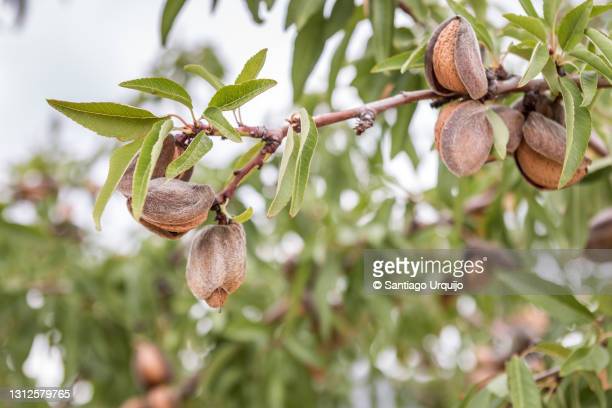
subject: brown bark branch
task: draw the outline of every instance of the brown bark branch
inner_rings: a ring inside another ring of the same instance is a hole
[[[398,107],[406,104],[424,100],[445,98],[449,100],[461,98],[463,95],[454,94],[449,96],[442,97],[429,89],[424,90],[405,91],[393,96],[374,101],[354,108],[322,114],[312,117],[318,128],[345,121],[351,119],[358,118],[366,112],[372,112],[376,115],[390,109]],[[243,133],[255,134],[266,142],[261,151],[242,168],[234,172],[234,176],[229,183],[217,196],[214,206],[225,204],[233,195],[243,179],[253,170],[262,166],[266,158],[277,150],[287,133],[288,126],[266,131],[264,127],[242,127],[237,129]],[[516,92],[537,92],[549,89],[548,85],[544,79],[535,79],[530,81],[522,87],[518,86],[519,78],[513,77],[506,80],[493,82],[490,87],[489,99],[494,99],[500,96]],[[607,88],[612,86],[606,79],[600,78],[598,82],[598,88]],[[570,76],[572,80],[579,84],[579,76]]]

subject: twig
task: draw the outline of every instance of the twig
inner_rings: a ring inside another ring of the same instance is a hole
[[[344,110],[314,116],[313,120],[318,128],[360,117],[366,112],[371,112],[376,115],[393,108],[418,101],[433,99],[437,100],[443,98],[430,89],[423,90],[407,91],[360,106]],[[218,194],[215,203],[219,205],[223,204],[230,199],[241,182],[253,169],[261,167],[267,157],[276,151],[287,133],[288,125],[277,129],[266,130],[261,127],[250,127],[242,126],[237,129],[254,137],[259,137],[267,142],[259,153],[242,168],[234,172],[234,176],[227,186]],[[543,91],[549,88],[547,82],[543,79],[535,79],[530,81],[522,87],[518,86],[519,78],[513,77],[506,80],[494,81],[490,87],[490,97],[494,98],[516,92],[534,92]],[[598,88],[606,88],[612,86],[609,82],[604,79],[600,78],[598,82]],[[455,94],[443,97],[450,100],[460,98],[464,95]],[[579,84],[579,76],[567,76],[572,80]]]

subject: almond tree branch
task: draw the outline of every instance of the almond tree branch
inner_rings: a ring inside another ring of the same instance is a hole
[[[373,120],[371,115],[375,116],[387,110],[422,100],[439,99],[451,100],[460,98],[464,95],[454,94],[442,97],[430,89],[425,90],[405,91],[393,96],[374,101],[354,108],[322,114],[312,117],[318,128],[356,118],[361,120],[365,118]],[[287,133],[288,125],[277,129],[267,130],[262,127],[253,127],[241,126],[236,130],[262,139],[266,143],[258,154],[240,169],[235,171],[232,179],[228,184],[217,196],[213,207],[225,204],[233,195],[243,179],[255,169],[261,167],[267,158],[277,150]],[[537,92],[549,89],[548,85],[544,79],[535,79],[530,81],[522,87],[518,86],[519,78],[513,77],[506,80],[494,81],[490,84],[488,99],[492,99],[516,92]],[[598,82],[598,88],[605,88],[612,87],[612,84],[601,77]],[[572,80],[579,84],[579,76],[570,76]],[[295,127],[300,125],[291,119],[290,126]],[[356,130],[364,130],[359,123]]]

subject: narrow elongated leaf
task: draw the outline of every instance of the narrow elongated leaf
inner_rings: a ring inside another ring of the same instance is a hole
[[[400,69],[404,63],[412,53],[413,50],[408,50],[410,51],[403,52],[390,57],[384,60],[377,64],[371,69],[370,73],[377,73],[396,70],[400,70]]]
[[[557,12],[559,8],[560,0],[543,0],[543,12],[544,18],[547,23],[549,27],[554,28],[556,23],[555,19],[557,16]]]
[[[597,81],[598,77],[595,72],[583,70],[580,76],[580,81],[581,87],[583,94],[583,100],[580,106],[583,107],[588,107],[592,102],[597,90]]]
[[[174,100],[186,106],[191,110],[193,107],[191,97],[181,85],[167,78],[156,77],[152,78],[144,78],[123,82],[118,85],[122,87],[136,90],[164,98]]]
[[[590,322],[595,318],[592,312],[582,304],[572,295],[527,295],[529,296],[524,296],[528,301],[543,309],[560,321],[567,324],[585,324]]]
[[[245,211],[240,214],[236,216],[232,217],[232,221],[237,223],[242,224],[248,221],[252,218],[253,214],[253,209],[252,207],[248,207]]]
[[[267,212],[267,217],[274,217],[288,204],[291,198],[295,176],[295,171],[297,164],[299,152],[299,139],[290,126],[286,138],[285,146],[279,169],[276,192],[273,200]]]
[[[291,0],[287,9],[287,12],[285,24],[285,28],[289,28],[293,24],[295,24],[298,31],[302,29],[315,14],[321,12],[325,1],[323,0]]]
[[[93,211],[93,218],[97,230],[101,230],[101,217],[106,206],[112,194],[115,190],[119,182],[123,176],[127,168],[142,146],[144,139],[140,138],[118,148],[111,154],[109,164],[109,169],[107,177],[97,196]]]
[[[235,161],[232,167],[233,170],[237,170],[243,167],[251,160],[258,155],[265,144],[265,141],[256,143],[246,152]],[[249,179],[249,178],[258,168],[254,167],[242,179],[239,183],[240,185]],[[228,178],[227,183],[228,183],[232,180],[233,174]],[[264,163],[270,155],[267,154],[264,159]]]
[[[612,40],[602,32],[593,28],[587,28],[586,34],[591,41],[600,51],[610,65],[612,65]]]
[[[291,75],[293,90],[293,98],[295,102],[302,97],[307,79],[313,70],[324,49],[325,43],[325,33],[322,27],[324,24],[324,19],[322,13],[316,13],[298,33],[295,39],[293,50],[292,61]]]
[[[554,95],[558,95],[560,91],[559,76],[554,62],[549,58],[542,70],[542,73],[544,78],[553,94]]]
[[[80,103],[48,99],[47,101],[52,107],[84,127],[93,131],[102,136],[114,137],[122,141],[130,140],[143,137],[150,129],[155,122],[161,119],[149,111],[131,106],[107,102]]]
[[[336,87],[336,82],[339,72],[345,61],[346,52],[355,29],[356,25],[363,17],[363,9],[361,7],[353,9],[353,13],[348,23],[344,29],[344,35],[333,56],[330,65],[328,77],[328,84],[327,97],[328,101],[331,101],[332,94]],[[346,1],[342,0],[336,4],[339,4]],[[352,1],[350,1],[351,5]]]
[[[575,50],[569,53],[576,58],[588,64],[595,69],[604,76],[610,81],[612,81],[612,67],[605,62],[602,58],[597,55],[592,53],[584,48],[580,50]]]
[[[520,3],[523,9],[529,16],[538,18],[539,16],[532,3],[531,0],[519,0]]]
[[[211,124],[214,126],[221,135],[235,142],[240,143],[242,142],[241,136],[235,128],[228,121],[223,115],[222,111],[215,107],[208,107],[204,112],[202,116]]]
[[[562,19],[557,30],[557,34],[560,46],[566,51],[569,51],[575,47],[582,39],[584,35],[584,31],[587,26],[592,7],[592,0],[587,0],[568,12]]]
[[[377,62],[381,62],[388,57],[391,49],[394,25],[394,18],[395,4],[394,0],[378,0],[370,3],[370,19],[372,24],[374,53]]]
[[[564,104],[567,140],[564,163],[562,173],[559,182],[560,188],[569,182],[580,165],[586,151],[591,132],[591,121],[590,114],[587,108],[581,107],[582,101],[582,97],[579,90],[572,80],[562,77],[560,81]]]
[[[546,28],[543,22],[539,18],[528,16],[524,16],[508,13],[503,15],[506,19],[524,29],[531,34],[540,41],[547,42],[547,37]]]
[[[326,21],[325,28],[325,38],[328,39],[337,32],[343,29],[348,32],[348,30],[354,15],[357,13],[363,16],[363,8],[359,7],[355,7],[353,0],[337,0],[334,5],[329,17]]]
[[[240,84],[249,80],[255,79],[260,72],[264,65],[266,59],[267,53],[267,48],[264,48],[251,57],[245,64],[242,69],[235,81],[236,84]]]
[[[391,129],[391,145],[390,158],[392,159],[402,151],[405,151],[410,159],[414,167],[416,168],[419,162],[419,157],[414,147],[409,131],[409,127],[416,109],[416,104],[407,104],[397,108],[397,113],[396,120]]]
[[[536,46],[533,50],[527,69],[519,82],[519,86],[523,86],[529,81],[537,76],[541,72],[548,61],[549,57],[548,50],[546,45],[540,42]]]
[[[191,64],[185,66],[184,69],[185,71],[199,76],[209,83],[213,87],[218,90],[224,86],[223,82],[216,76],[209,71],[202,65]]]
[[[150,179],[160,153],[165,138],[172,129],[173,124],[170,119],[165,121],[160,121],[154,124],[149,133],[145,138],[135,167],[132,184],[132,209],[133,215],[136,220],[140,219],[146,198]]]
[[[540,393],[538,388],[529,369],[525,363],[521,358],[514,356],[506,366],[506,371],[508,378],[508,382],[510,394],[510,399],[514,408],[541,408],[541,404]]]
[[[223,111],[233,110],[238,108],[257,96],[276,85],[276,81],[269,79],[255,79],[246,81],[240,84],[230,85],[226,85],[218,90],[209,103],[209,107],[215,107]]]
[[[415,49],[401,66],[400,71],[403,75],[406,71],[410,69],[415,68],[422,66],[424,62],[424,58],[426,50],[426,44],[423,44],[416,49]]]
[[[603,347],[598,345],[590,347],[582,347],[575,350],[572,353],[561,366],[560,371],[560,375],[563,377],[567,376],[577,371],[591,371],[597,373],[607,367],[609,360],[609,355]]]
[[[612,10],[612,3],[608,4],[594,5],[593,6],[590,17],[593,18]]]
[[[166,169],[165,177],[171,179],[176,177],[180,174],[190,169],[196,165],[202,157],[210,151],[213,145],[211,140],[204,131],[201,131],[191,142],[185,151],[177,158],[170,163]]]
[[[302,205],[310,171],[311,163],[318,140],[318,130],[312,118],[305,109],[300,109],[300,116],[301,126],[299,152],[297,164],[295,171],[295,180],[293,188],[290,210],[290,216],[294,217],[299,211]]]
[[[161,29],[161,39],[162,45],[166,45],[168,35],[171,30],[176,18],[181,10],[185,4],[186,0],[167,0],[164,7],[162,16]]]
[[[501,117],[492,109],[487,109],[485,113],[493,132],[495,153],[502,159],[505,159],[507,151],[507,146],[509,138],[509,131],[506,125]]]
[[[493,39],[490,34],[486,26],[472,15],[464,6],[460,4],[453,0],[447,0],[448,5],[456,14],[460,15],[466,19],[470,23],[474,29],[479,40],[486,46],[489,51],[494,52],[494,44]]]

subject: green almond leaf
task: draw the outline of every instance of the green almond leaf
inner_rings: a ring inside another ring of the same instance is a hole
[[[325,37],[325,32],[322,28],[325,22],[324,18],[321,12],[311,18],[305,26],[298,32],[294,42],[292,60],[291,76],[293,91],[293,100],[296,101],[302,97],[306,82],[313,70],[323,51],[326,42]]]
[[[492,38],[488,30],[485,25],[468,12],[466,8],[462,5],[453,0],[446,0],[449,6],[453,12],[463,17],[471,24],[474,29],[479,40],[486,46],[489,51],[494,52],[494,43]]]
[[[570,55],[588,64],[595,69],[604,76],[610,81],[612,81],[612,67],[605,62],[602,58],[597,55],[592,53],[585,49],[570,51]]]
[[[285,29],[289,28],[293,24],[295,24],[298,31],[304,27],[314,15],[322,10],[324,5],[325,0],[291,0],[288,6],[285,24]]]
[[[583,99],[581,107],[588,107],[592,102],[597,90],[597,83],[598,77],[595,72],[583,70],[580,76],[580,81],[581,87],[583,94]]]
[[[186,1],[187,0],[167,0],[164,7],[162,16],[161,29],[161,39],[162,45],[166,45],[168,35],[171,30],[176,18],[183,7]]]
[[[107,102],[80,103],[48,99],[48,104],[74,121],[88,129],[93,131],[100,135],[110,137],[114,137],[122,141],[126,141],[143,137],[151,128],[153,124],[161,119],[149,111],[131,106]]]
[[[199,76],[206,81],[217,90],[218,90],[224,86],[223,82],[219,78],[213,74],[202,65],[193,64],[189,64],[184,67],[185,71]]]
[[[403,75],[407,70],[415,68],[422,66],[424,62],[424,58],[426,50],[426,44],[423,44],[414,50],[401,66],[400,71]]]
[[[549,58],[542,70],[542,74],[550,89],[553,95],[558,95],[560,91],[559,76],[555,65],[553,61]]]
[[[514,356],[506,366],[506,371],[508,378],[508,382],[510,394],[510,399],[514,408],[541,408],[540,392],[529,369],[525,363],[521,358]]]
[[[295,182],[293,187],[292,198],[290,208],[290,216],[293,217],[298,213],[302,205],[307,184],[312,160],[318,139],[318,130],[315,123],[306,110],[302,108],[300,111],[300,120],[301,126],[299,151],[296,169],[295,170]]]
[[[156,77],[152,78],[144,78],[123,82],[118,85],[122,87],[136,90],[164,98],[174,100],[186,106],[190,109],[193,108],[191,97],[181,85],[167,78]]]
[[[279,169],[277,185],[275,196],[268,210],[267,215],[269,218],[276,216],[290,201],[293,189],[295,178],[295,170],[297,165],[299,152],[299,139],[290,126],[286,138],[285,146]]]
[[[234,217],[232,217],[232,221],[237,223],[242,224],[248,221],[252,218],[253,214],[253,209],[252,207],[248,207],[245,211],[238,215]]]
[[[140,220],[148,191],[148,185],[163,144],[164,139],[172,129],[173,125],[172,120],[167,120],[155,123],[145,138],[134,171],[132,187],[132,210],[133,216],[136,220]]]
[[[384,60],[377,64],[371,69],[370,73],[377,73],[396,70],[399,70],[407,59],[412,54],[412,50],[404,52],[390,57]]]
[[[501,34],[504,36],[508,36],[516,39],[526,46],[533,48],[539,40],[534,39],[534,36],[515,24],[509,22],[507,25],[502,28]],[[528,59],[529,57],[525,58]]]
[[[223,136],[237,143],[241,143],[242,141],[241,135],[239,133],[228,121],[223,115],[222,111],[215,107],[208,107],[202,115],[210,124],[214,126],[217,131]]]
[[[547,41],[547,37],[546,28],[543,22],[539,18],[528,16],[524,16],[508,13],[503,15],[506,19],[520,27],[524,29],[538,39],[546,43]]]
[[[519,0],[520,3],[523,9],[527,14],[529,16],[539,18],[538,14],[533,5],[531,1],[532,0]]]
[[[494,148],[496,153],[502,160],[505,159],[507,151],[507,145],[509,138],[509,131],[505,123],[501,117],[492,109],[487,109],[485,113],[491,127],[493,131],[494,143]]]
[[[580,106],[583,103],[581,93],[573,81],[563,76],[560,81],[564,104],[567,137],[564,163],[562,173],[559,182],[559,187],[562,187],[569,182],[580,165],[583,159],[588,146],[588,142],[591,132],[591,120],[589,110]]]
[[[560,370],[560,374],[563,378],[577,371],[589,371],[597,373],[607,367],[609,360],[609,355],[603,347],[598,345],[590,347],[582,347],[575,350],[561,366]]]
[[[336,83],[339,72],[345,62],[346,51],[354,32],[356,25],[363,17],[363,9],[360,7],[354,9],[351,17],[344,30],[344,34],[342,40],[333,55],[330,65],[328,77],[327,100],[331,101],[332,94],[336,87]],[[335,4],[340,4],[347,1],[345,0],[340,0]],[[348,1],[352,4],[352,0]]]
[[[581,303],[572,295],[525,295],[525,299],[548,312],[552,316],[553,316],[561,322],[567,324],[586,324],[590,322],[595,318],[592,312]]]
[[[591,41],[600,51],[610,65],[612,65],[612,40],[607,36],[603,33],[598,30],[591,28],[587,28],[586,34]]]
[[[267,48],[264,48],[251,57],[245,64],[241,72],[236,79],[235,84],[239,84],[245,82],[249,80],[255,79],[260,72],[264,65],[266,59],[267,53]]]
[[[219,89],[210,101],[209,106],[218,108],[223,111],[233,110],[238,108],[257,96],[276,85],[276,81],[269,79],[255,79],[246,81],[240,84],[231,85],[227,85]]]
[[[612,10],[612,3],[609,4],[595,5],[593,5],[593,6],[590,17],[593,18],[605,13],[608,11]]]
[[[258,155],[265,144],[266,143],[261,141],[254,144],[254,145],[235,161],[232,167],[233,170],[237,170],[243,167],[250,161]],[[251,169],[247,175],[243,177],[239,184],[240,185],[244,182],[254,173],[257,168]],[[226,183],[229,183],[233,177],[233,173],[228,179]],[[269,156],[267,154],[266,158]]]
[[[570,11],[563,17],[558,27],[557,34],[560,46],[566,51],[569,51],[575,47],[582,39],[584,35],[584,31],[587,26],[592,7],[592,0],[587,0]]]
[[[571,350],[557,343],[549,342],[542,342],[534,346],[534,351],[549,355],[549,356],[566,359],[571,353]]]
[[[536,44],[537,43],[524,42],[516,44],[511,44],[508,48],[508,52],[512,53],[516,55],[525,60],[529,61],[531,57]],[[532,41],[534,40],[529,40]]]
[[[166,170],[165,176],[169,179],[175,178],[180,174],[192,168],[206,154],[210,151],[213,145],[212,140],[208,137],[204,131],[200,131],[197,135],[191,142],[183,153],[169,164]]]
[[[534,78],[541,72],[548,61],[549,57],[547,46],[543,43],[539,42],[533,50],[531,57],[529,61],[528,68],[519,82],[518,86],[523,86],[532,79]]]
[[[378,0],[370,3],[370,17],[373,33],[373,37],[372,41],[374,49],[374,54],[377,62],[381,62],[388,57],[391,49],[393,36],[394,24],[395,2],[394,0]]]
[[[118,148],[112,153],[110,157],[108,174],[103,186],[101,188],[94,204],[93,217],[97,231],[101,230],[101,217],[106,206],[113,192],[116,188],[129,165],[138,152],[143,143],[143,138],[131,142]]]
[[[550,28],[555,27],[558,8],[559,10],[560,0],[543,0],[543,12],[544,18]]]

